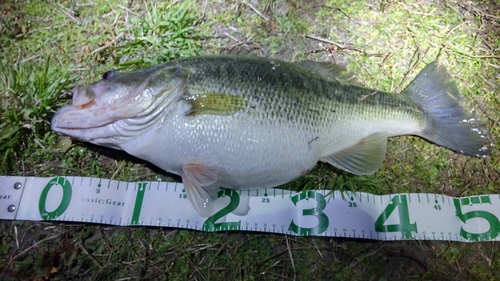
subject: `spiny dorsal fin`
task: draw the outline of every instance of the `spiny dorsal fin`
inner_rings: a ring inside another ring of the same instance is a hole
[[[314,72],[319,73],[327,77],[335,78],[339,83],[358,86],[363,86],[362,84],[355,80],[355,75],[351,72],[347,71],[347,69],[343,66],[328,62],[318,62],[309,60],[306,60],[295,63]]]

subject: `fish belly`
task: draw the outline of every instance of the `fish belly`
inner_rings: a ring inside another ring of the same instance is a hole
[[[227,188],[240,189],[265,188],[278,186],[308,173],[317,162],[320,156],[320,147],[319,136],[315,135],[314,130],[308,130],[293,124],[278,124],[272,120],[252,119],[245,115],[236,114],[227,116],[209,115],[187,116],[183,112],[169,118],[152,134],[143,138],[139,138],[132,143],[126,144],[122,148],[129,153],[140,158],[146,159],[150,162],[167,171],[180,175],[182,174],[182,166],[186,164],[198,164],[203,166],[220,168],[219,179],[214,185]]]

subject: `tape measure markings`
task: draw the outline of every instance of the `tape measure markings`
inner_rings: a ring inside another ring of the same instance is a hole
[[[435,194],[425,194],[427,202],[418,193],[406,194],[375,195],[366,193],[334,192],[323,190],[311,190],[297,193],[282,189],[245,191],[224,190],[218,191],[217,212],[206,220],[198,216],[188,201],[182,183],[156,182],[156,190],[151,182],[123,182],[106,179],[77,177],[60,177],[48,178],[0,177],[0,195],[7,194],[0,202],[0,219],[49,220],[75,221],[121,225],[143,225],[176,227],[208,231],[237,230],[247,230],[299,235],[333,236],[387,240],[427,239],[465,241],[500,241],[500,196],[484,195],[456,198]],[[244,207],[246,201],[252,207],[247,216],[237,216],[230,213]],[[18,182],[23,187],[16,191],[13,187]],[[39,209],[31,208],[38,203]]]

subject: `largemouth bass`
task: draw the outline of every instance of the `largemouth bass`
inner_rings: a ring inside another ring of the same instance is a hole
[[[121,150],[152,163],[164,170],[181,176],[188,197],[199,214],[205,217],[211,215],[214,199],[219,188],[244,189],[277,187],[308,173],[319,160],[357,175],[372,174],[380,168],[386,155],[387,138],[404,135],[416,135],[460,153],[477,157],[485,157],[491,154],[492,144],[489,134],[471,111],[463,105],[463,98],[444,67],[434,62],[427,65],[400,95],[365,88],[351,82],[337,65],[308,61],[291,63],[273,59],[245,56],[220,55],[185,58],[127,73],[106,72],[100,82],[75,88],[72,105],[64,106],[56,112],[51,124],[54,131],[83,141]]]

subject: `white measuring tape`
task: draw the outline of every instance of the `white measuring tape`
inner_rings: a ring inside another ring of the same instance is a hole
[[[268,232],[292,235],[345,237],[384,240],[444,240],[468,242],[487,241],[500,241],[500,195],[483,195],[457,198],[435,194],[416,193],[384,195],[380,196],[361,192],[356,193],[321,190],[295,192],[279,189],[268,189],[248,191],[220,190],[215,208],[216,213],[208,218],[200,217],[187,199],[182,183],[162,182],[127,182],[85,177],[56,177],[52,178],[0,176],[0,219],[13,220],[47,220],[80,222],[127,226],[154,226],[191,229],[205,231],[217,231],[234,230]],[[234,215],[240,212],[246,212],[248,204],[251,210],[244,216]]]

